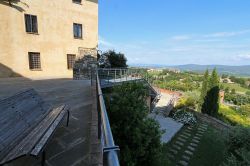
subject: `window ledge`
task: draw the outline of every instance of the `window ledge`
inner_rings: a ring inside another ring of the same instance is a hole
[[[82,3],[80,2],[75,2],[73,1],[74,4],[82,5]]]
[[[74,39],[84,40],[83,39],[82,37],[74,37]]]
[[[30,69],[30,71],[42,71],[42,69]]]
[[[35,32],[26,32],[27,34],[40,35],[39,33]]]

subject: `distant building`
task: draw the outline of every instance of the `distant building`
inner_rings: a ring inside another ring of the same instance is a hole
[[[220,103],[224,103],[225,93],[225,91],[221,90],[219,93],[219,97]]]
[[[72,78],[73,73],[72,69],[76,58],[88,55],[96,56],[96,50],[98,43],[98,0],[21,0],[15,1],[10,5],[8,1],[0,1],[0,37],[0,77],[11,76],[15,73],[29,78],[38,77],[47,77],[52,78],[57,77]]]

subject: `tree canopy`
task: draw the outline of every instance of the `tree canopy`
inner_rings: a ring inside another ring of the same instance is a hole
[[[208,72],[205,73],[204,78],[202,90],[205,90],[201,92],[203,93],[201,94],[206,94],[204,98],[204,99],[201,110],[202,113],[206,113],[206,114],[214,116],[218,113],[219,107],[219,90],[220,92],[219,85],[219,77],[216,69],[214,69],[210,77],[211,78],[207,77],[208,73]]]
[[[127,59],[124,54],[119,52],[120,53],[118,53],[113,50],[109,50],[109,51],[103,53],[102,56],[107,57],[108,60],[110,64],[111,69],[112,68],[125,68],[129,65],[125,64],[127,63]]]
[[[161,141],[160,143],[161,133],[160,128],[158,123],[152,119],[148,118],[148,114],[149,110],[146,105],[146,99],[148,95],[149,91],[143,84],[139,83],[127,83],[113,89],[111,94],[110,99],[106,99],[112,130],[116,142],[119,146],[121,150],[120,159],[121,165],[125,166],[142,166],[140,165],[148,166],[157,165],[156,163],[161,153]]]

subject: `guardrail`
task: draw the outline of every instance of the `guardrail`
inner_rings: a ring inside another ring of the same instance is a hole
[[[110,69],[97,69],[95,74],[91,70],[91,85],[93,82],[93,75],[97,76],[96,77],[96,85],[98,102],[97,105],[99,117],[98,120],[99,134],[98,132],[99,138],[100,139],[101,139],[103,149],[104,165],[111,166],[119,166],[119,159],[118,157],[119,147],[115,145],[110,125],[108,116],[102,91],[102,84],[112,84],[117,83],[134,80],[145,80],[146,82],[156,95],[155,99],[154,99],[153,103],[157,102],[158,98],[160,94],[158,90],[151,86],[150,81],[149,83],[148,75],[139,69],[131,69],[114,68]]]
[[[100,84],[100,80],[99,78],[98,71],[97,69],[96,76],[96,81],[97,95],[98,101],[97,99],[99,118],[99,137],[101,140],[103,149],[104,159],[104,165],[111,166],[120,166],[118,156],[119,147],[115,145],[111,129],[107,112],[103,96]]]

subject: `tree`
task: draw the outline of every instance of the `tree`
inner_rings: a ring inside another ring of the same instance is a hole
[[[119,146],[121,150],[120,157],[120,162],[122,166],[138,166],[143,165],[147,166],[156,165],[157,160],[161,155],[161,141],[160,143],[161,133],[160,128],[158,123],[152,119],[148,118],[148,109],[146,105],[146,99],[148,95],[148,90],[143,84],[139,83],[126,83],[122,85],[113,89],[110,99],[107,105],[113,134],[116,142]]]
[[[221,78],[223,79],[228,78],[228,75],[224,74],[222,74]]]
[[[110,50],[106,52],[101,55],[107,57],[108,60],[111,66],[111,68],[123,68],[127,67],[127,60],[124,54],[120,53],[116,53],[114,50]]]
[[[226,87],[225,89],[225,93],[229,93],[230,90],[229,87]]]
[[[232,89],[231,92],[231,94],[236,94],[236,90],[234,89]]]
[[[219,107],[219,90],[220,92],[219,85],[219,77],[216,69],[215,68],[212,72],[211,76],[209,80],[208,86],[208,90],[204,100],[204,102],[202,106],[202,112],[207,114],[210,115],[214,116],[218,113]]]
[[[209,73],[208,68],[204,74],[202,85],[201,93],[200,98],[200,105],[201,107],[204,103],[204,100],[207,94],[208,88]],[[206,108],[200,110],[202,111],[203,113],[204,111],[204,109]],[[204,107],[206,107],[205,104]]]

